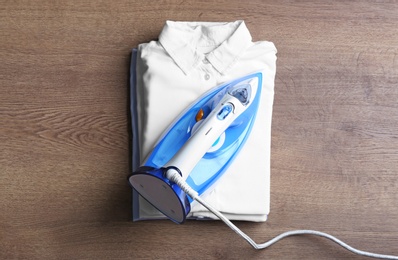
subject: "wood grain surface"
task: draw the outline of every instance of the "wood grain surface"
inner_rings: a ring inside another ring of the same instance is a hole
[[[288,238],[266,250],[256,251],[219,221],[189,221],[181,226],[168,221],[131,222],[131,191],[126,181],[130,171],[131,141],[130,133],[128,75],[131,49],[141,43],[156,39],[166,20],[195,21],[226,21],[244,19],[255,41],[268,40],[275,43],[278,53],[272,133],[271,211],[266,223],[235,223],[258,242],[263,242],[284,231],[295,229],[313,229],[331,233],[358,249],[398,255],[398,3],[393,1],[237,1],[1,1],[0,14],[0,259],[362,259],[322,238],[305,236]]]

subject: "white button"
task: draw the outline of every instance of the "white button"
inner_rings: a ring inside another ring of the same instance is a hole
[[[204,75],[205,80],[209,80],[210,79],[210,75],[209,74],[205,74],[205,77]]]
[[[204,59],[201,61],[205,64],[208,64],[210,62],[206,59]]]

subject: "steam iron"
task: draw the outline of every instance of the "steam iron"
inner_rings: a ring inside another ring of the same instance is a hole
[[[215,183],[225,172],[239,152],[247,139],[253,126],[260,101],[262,81],[262,73],[258,72],[218,86],[206,93],[183,112],[164,133],[142,165],[129,177],[129,184],[144,198],[167,217],[177,223],[183,223],[190,211],[192,199],[169,177],[171,172],[178,173],[187,184],[200,195],[211,190]]]

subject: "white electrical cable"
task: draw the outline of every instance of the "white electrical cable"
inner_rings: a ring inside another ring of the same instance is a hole
[[[200,198],[197,192],[190,187],[181,177],[178,173],[170,171],[166,174],[168,179],[176,183],[185,192],[193,199],[197,201],[215,215],[227,225],[234,231],[248,242],[253,248],[258,249],[264,249],[268,247],[282,239],[289,236],[300,235],[315,235],[323,237],[328,239],[334,242],[348,250],[356,254],[368,257],[383,259],[394,259],[398,260],[398,256],[390,255],[378,254],[370,252],[359,250],[347,244],[335,237],[326,233],[318,231],[312,230],[299,230],[289,231],[285,232],[262,244],[258,244],[236,226],[220,212]]]

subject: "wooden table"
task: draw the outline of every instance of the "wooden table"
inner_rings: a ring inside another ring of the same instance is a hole
[[[278,53],[272,133],[271,215],[266,223],[235,223],[258,242],[263,242],[284,231],[295,229],[313,229],[328,232],[357,248],[381,253],[398,254],[398,5],[390,1],[297,1],[279,1],[274,3],[231,1],[160,1],[43,1],[3,1],[0,8],[0,259],[361,259],[326,239],[306,236],[288,238],[264,251],[256,251],[219,221],[200,222],[191,221],[179,226],[169,221],[131,222],[131,191],[126,181],[130,171],[131,144],[128,85],[130,50],[140,43],[156,39],[166,20],[205,21],[229,21],[244,19],[255,41],[268,40],[275,43]]]

